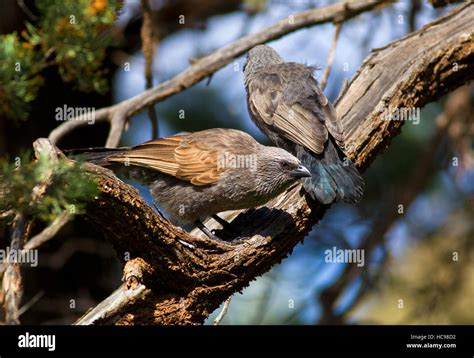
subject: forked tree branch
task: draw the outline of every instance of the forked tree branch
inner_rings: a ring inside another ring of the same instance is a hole
[[[91,164],[86,168],[99,179],[100,197],[88,205],[87,218],[100,227],[114,247],[120,259],[131,258],[126,264],[125,283],[114,294],[115,299],[110,298],[86,314],[78,323],[115,324],[189,324],[202,323],[207,316],[232,294],[241,290],[291,253],[294,246],[299,243],[324,213],[326,208],[309,201],[305,198],[299,185],[268,203],[265,207],[249,210],[238,216],[231,224],[247,239],[226,243],[216,242],[206,238],[193,236],[174,226],[155,213],[139,195],[137,190],[120,181],[108,170]],[[380,151],[388,145],[392,137],[398,134],[403,122],[384,120],[384,109],[421,107],[474,78],[474,47],[473,42],[474,16],[474,4],[470,3],[461,6],[446,16],[409,35],[373,52],[364,62],[345,93],[338,101],[336,109],[344,124],[350,156],[361,170],[365,169]],[[145,287],[131,299],[126,290]]]

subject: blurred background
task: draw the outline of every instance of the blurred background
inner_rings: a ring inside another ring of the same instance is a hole
[[[408,122],[364,174],[367,194],[358,206],[334,205],[288,258],[234,296],[222,324],[474,324],[474,165],[473,146],[474,92],[472,86],[465,86],[422,109],[419,124]],[[121,264],[99,230],[79,216],[39,250],[39,267],[24,269],[24,302],[34,299],[34,304],[20,317],[23,324],[69,324],[107,296],[121,283]],[[257,31],[298,12],[332,3],[332,1],[302,0],[283,1],[275,0],[150,0],[155,37],[153,76],[155,86],[188,68],[191,59],[201,57],[245,35]],[[140,1],[125,1],[113,29],[113,45],[107,48],[103,60],[108,88],[104,93],[79,91],[73,83],[63,81],[55,65],[42,71],[43,83],[25,121],[13,121],[0,113],[0,155],[14,157],[31,146],[36,138],[45,136],[59,124],[55,119],[55,109],[64,105],[101,108],[141,93],[145,87],[145,63],[140,42],[142,15]],[[197,85],[156,105],[160,136],[215,127],[237,128],[248,132],[263,144],[270,144],[267,139],[252,123],[247,112],[242,70],[246,57],[241,57]],[[427,1],[407,0],[359,16],[345,23],[342,28],[325,94],[334,102],[345,79],[350,80],[372,48],[381,47],[454,9],[454,5],[435,9]],[[317,66],[316,78],[321,79],[334,32],[333,23],[297,31],[269,44],[286,60]],[[32,16],[40,16],[34,1],[22,1],[32,14],[27,14],[17,1],[1,0],[0,33],[22,32]],[[62,140],[60,148],[104,146],[108,125],[97,124],[79,129]],[[120,145],[138,144],[151,138],[150,122],[145,111],[132,118]],[[325,262],[325,250],[334,248],[365,248],[365,266]],[[0,240],[3,248],[8,245],[9,233],[7,224],[0,224]],[[210,324],[220,311],[216,310],[206,322]],[[184,14],[184,24],[177,21]]]

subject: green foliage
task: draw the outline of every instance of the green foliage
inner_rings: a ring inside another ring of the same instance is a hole
[[[69,82],[74,82],[80,91],[96,91],[102,93],[107,90],[107,84],[104,78],[105,70],[101,69],[107,47],[111,45],[111,38],[108,31],[114,24],[119,3],[115,0],[82,0],[62,2],[60,6],[48,0],[40,0],[37,5],[42,15],[37,29],[29,27],[27,37],[29,41],[40,45],[44,53],[53,48],[55,56],[54,60],[64,81]]]
[[[22,120],[27,119],[29,104],[35,98],[38,90],[42,82],[42,78],[36,74],[37,70],[38,62],[41,57],[28,43],[20,42],[16,33],[12,33],[4,36],[0,36],[0,112],[11,118]]]
[[[12,162],[0,159],[0,212],[14,210],[40,219],[46,222],[51,222],[61,213],[65,210],[69,210],[73,214],[79,214],[83,212],[86,202],[93,199],[98,193],[97,185],[93,178],[82,169],[82,164],[63,161],[56,163],[51,163],[45,156],[41,156],[36,162],[28,161],[28,155],[24,155],[22,158],[18,157]],[[47,188],[44,194],[40,195],[34,194],[42,187]],[[46,181],[49,185],[44,187]]]
[[[112,43],[110,32],[123,2],[119,0],[78,0],[59,3],[47,0],[38,0],[37,6],[40,12],[39,20],[34,24],[25,23],[26,29],[20,36],[15,33],[0,36],[0,113],[12,119],[26,119],[28,115],[29,103],[35,99],[43,80],[40,74],[41,69],[55,64],[64,82],[73,82],[78,90],[86,92],[95,91],[101,93],[107,92],[106,72],[102,65],[105,58],[106,50]]]

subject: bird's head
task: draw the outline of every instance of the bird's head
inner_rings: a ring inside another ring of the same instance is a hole
[[[248,51],[247,56],[247,61],[243,68],[245,79],[245,83],[249,77],[262,69],[267,66],[275,64],[283,63],[284,61],[279,55],[272,47],[265,45],[257,45]]]
[[[282,192],[299,179],[312,176],[307,168],[294,156],[285,150],[277,147],[263,147],[261,153],[258,157],[257,170],[257,179],[261,191],[272,192]]]

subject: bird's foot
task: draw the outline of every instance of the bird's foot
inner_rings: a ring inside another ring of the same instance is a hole
[[[223,219],[216,214],[212,215],[212,217],[215,221],[216,221],[222,226],[224,231],[233,235],[233,236],[237,236],[240,235],[240,232],[235,230],[235,228],[228,222],[224,219]]]
[[[227,243],[228,242],[224,240],[215,235],[215,233],[208,229],[200,220],[196,220],[194,223],[196,227],[198,227],[206,236],[212,240],[214,240]]]

